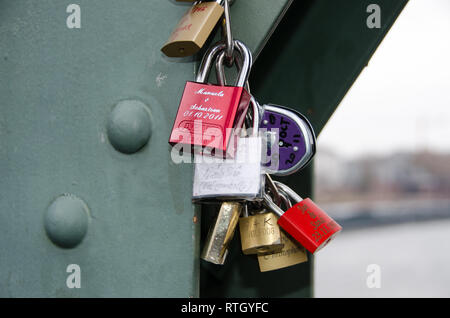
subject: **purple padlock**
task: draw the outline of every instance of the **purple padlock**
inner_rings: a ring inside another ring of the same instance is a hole
[[[269,137],[277,128],[278,132],[273,138],[267,137],[268,143],[278,141],[278,151],[273,153],[273,147],[268,144],[267,151],[267,160],[263,165],[269,174],[280,176],[284,176],[292,174],[304,167],[309,163],[315,154],[316,150],[316,139],[314,131],[311,124],[303,115],[296,111],[282,106],[267,104],[262,107],[263,112],[260,129],[266,129]]]

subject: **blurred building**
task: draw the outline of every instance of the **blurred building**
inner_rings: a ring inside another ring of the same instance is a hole
[[[335,155],[332,151],[324,149],[318,152],[315,162],[315,194],[316,200],[325,202],[332,201],[387,200],[405,198],[412,196],[429,198],[433,197],[440,198],[450,197],[450,154],[444,154],[424,152],[416,153],[398,153],[380,157],[364,157],[357,159],[347,160]]]

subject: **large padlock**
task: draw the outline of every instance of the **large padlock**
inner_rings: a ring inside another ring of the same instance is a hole
[[[226,49],[226,44],[220,43],[211,48],[204,56],[195,82],[187,82],[172,130],[169,143],[173,146],[178,144],[183,151],[197,153],[202,153],[205,147],[212,154],[221,154],[225,157],[235,157],[237,137],[243,125],[251,97],[244,86],[247,82],[250,73],[252,62],[252,56],[250,51],[242,42],[235,40],[235,46],[242,58],[242,68],[238,76],[236,86],[221,86],[206,83],[211,67],[218,53]]]
[[[190,56],[196,53],[201,49],[213,30],[219,20],[224,13],[224,9],[223,5],[225,0],[218,0],[216,1],[197,1],[183,16],[167,41],[161,49],[163,53],[169,57],[183,57]]]
[[[313,201],[308,198],[303,200],[300,196],[287,186],[279,182],[275,181],[276,186],[289,196],[296,204],[285,212],[273,202],[269,195],[265,194],[264,199],[265,204],[279,217],[278,224],[298,242],[313,254],[321,249],[331,241],[343,228],[316,205]]]
[[[256,211],[253,215],[244,215],[239,219],[239,223],[242,252],[247,255],[265,253],[272,253],[281,251],[284,245],[281,239],[280,229],[277,223],[277,216],[273,213],[264,209],[260,211]]]
[[[267,173],[279,176],[284,176],[292,174],[304,167],[309,163],[315,154],[316,150],[316,140],[313,128],[305,116],[295,110],[286,107],[270,104],[262,105],[262,117],[260,126],[261,130],[265,132],[268,143],[267,150],[267,156],[264,160],[264,167]]]
[[[252,107],[254,120],[253,126],[250,130],[250,136],[238,138],[238,145],[235,157],[231,159],[216,158],[200,156],[196,156],[196,162],[194,166],[193,189],[193,194],[192,198],[194,202],[200,201],[204,203],[210,201],[214,202],[232,200],[263,200],[264,179],[261,164],[262,146],[261,139],[258,134],[259,112],[259,108],[256,100],[252,97],[250,103]]]

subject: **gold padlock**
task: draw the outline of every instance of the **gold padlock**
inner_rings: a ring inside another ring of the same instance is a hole
[[[263,253],[271,253],[279,251],[283,248],[284,244],[281,240],[280,228],[277,224],[277,218],[275,214],[267,211],[263,210],[251,216],[245,215],[239,220],[239,224],[241,240],[242,252],[247,255]]]
[[[281,251],[274,253],[264,253],[258,254],[258,261],[261,272],[271,271],[288,267],[302,263],[307,262],[308,258],[305,248],[296,241],[287,233],[280,228],[281,240],[284,245]],[[266,180],[274,195],[278,196],[279,200],[279,204],[283,203],[288,208],[292,207],[289,197],[283,190],[278,188],[268,174]]]
[[[285,244],[282,250],[276,253],[267,253],[258,255],[258,261],[261,272],[264,272],[276,270],[288,267],[309,261],[307,255],[305,248],[299,244],[292,238],[288,234],[281,230],[281,241]]]
[[[222,1],[200,2],[194,4],[185,14],[180,21],[167,42],[161,49],[163,53],[169,57],[183,57],[190,56],[198,52],[203,46],[224,12],[224,8],[221,4],[223,0]]]
[[[234,235],[235,229],[237,225],[241,211],[241,204],[237,202],[224,202],[221,206],[220,210],[216,219],[210,228],[206,240],[201,256],[203,260],[219,265],[223,265],[226,259],[228,252],[228,247]]]

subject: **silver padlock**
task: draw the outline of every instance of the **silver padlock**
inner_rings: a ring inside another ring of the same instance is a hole
[[[215,202],[219,201],[238,200],[249,200],[262,199],[262,193],[264,182],[263,173],[261,163],[262,147],[262,143],[261,139],[258,135],[259,112],[256,100],[252,97],[251,103],[254,113],[254,124],[251,136],[238,138],[237,145],[237,150],[235,158],[229,159],[206,157],[197,157],[194,169],[193,188],[193,194],[192,198],[194,202],[211,200]]]

